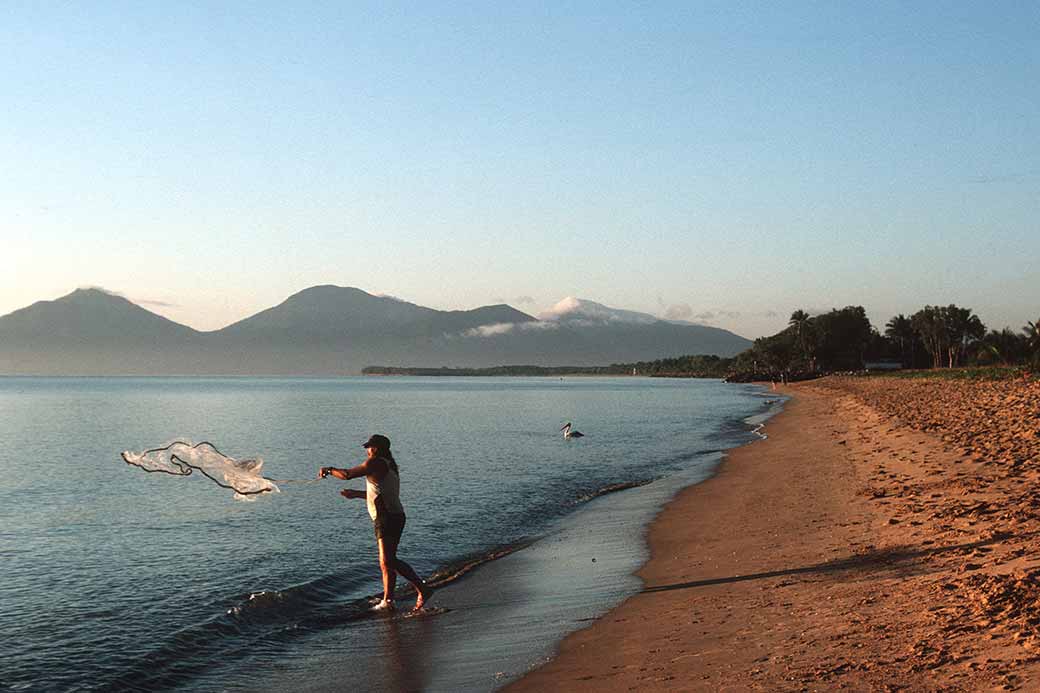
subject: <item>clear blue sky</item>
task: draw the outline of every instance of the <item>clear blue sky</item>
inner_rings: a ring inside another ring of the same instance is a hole
[[[892,314],[950,301],[973,308],[990,327],[1018,327],[1040,315],[1040,4],[1022,3],[727,3],[556,3],[503,8],[484,3],[389,8],[383,3],[9,2],[0,7],[0,314],[86,286],[105,286],[185,324],[211,330],[260,310],[309,285],[331,283],[388,293],[434,308],[466,308],[501,301],[535,314],[568,294],[631,310],[693,317],[753,337],[780,330],[792,310],[864,305],[879,328]]]

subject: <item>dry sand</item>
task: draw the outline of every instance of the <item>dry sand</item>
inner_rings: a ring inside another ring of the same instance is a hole
[[[700,691],[900,690],[923,691],[1040,690],[1040,489],[1040,383],[831,378],[785,388],[795,398],[765,428],[770,438],[732,452],[715,478],[683,491],[660,515],[648,532],[652,558],[639,573],[647,588],[589,627],[566,638],[556,659],[510,686],[509,691],[695,690]]]

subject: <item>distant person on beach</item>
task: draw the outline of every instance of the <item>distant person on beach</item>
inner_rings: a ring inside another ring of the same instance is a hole
[[[318,476],[324,478],[330,475],[343,480],[364,477],[366,481],[366,491],[344,489],[339,493],[347,499],[366,498],[369,513],[372,519],[378,546],[383,583],[383,599],[373,610],[380,611],[394,611],[394,595],[397,572],[416,588],[417,598],[414,610],[420,610],[429,597],[431,590],[409,564],[397,557],[397,549],[407,519],[399,497],[400,480],[398,466],[390,450],[390,440],[385,436],[375,433],[362,445],[367,451],[367,459],[357,466],[347,469],[321,467]]]

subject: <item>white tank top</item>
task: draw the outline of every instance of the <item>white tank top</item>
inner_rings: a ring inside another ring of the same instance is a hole
[[[373,521],[377,518],[376,498],[382,498],[384,509],[391,514],[404,514],[404,510],[399,498],[399,489],[400,483],[398,474],[389,463],[384,459],[387,465],[387,473],[380,482],[374,482],[370,476],[366,476],[366,500],[369,513]]]

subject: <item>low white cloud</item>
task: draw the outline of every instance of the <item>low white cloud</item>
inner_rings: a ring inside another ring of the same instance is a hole
[[[671,320],[689,320],[693,315],[693,308],[688,304],[675,304],[667,307],[664,313],[666,319]]]
[[[406,300],[391,294],[383,292],[376,292],[371,295],[378,297],[389,299],[401,303],[409,303]]]
[[[650,324],[658,321],[657,317],[649,314],[626,310],[612,308],[589,300],[572,297],[566,297],[546,311],[539,314],[539,319],[546,321],[564,321],[575,324],[580,322]]]
[[[698,321],[709,322],[721,319],[739,319],[743,314],[739,311],[719,309],[709,309],[695,314],[691,316],[693,320]]]
[[[526,305],[535,304],[536,300],[532,297],[527,295],[522,295],[511,300],[502,296],[495,297],[491,300],[497,304],[520,305]]]
[[[468,329],[460,333],[464,337],[474,337],[481,338],[492,337],[507,334],[516,331],[520,332],[553,329],[559,326],[555,323],[539,321],[533,322],[517,322],[495,323]]]
[[[663,319],[671,321],[701,323],[708,323],[722,319],[739,319],[743,314],[739,311],[716,308],[709,308],[703,309],[698,312],[688,303],[666,304],[664,300],[659,296],[657,300],[662,312]]]
[[[484,325],[465,330],[462,334],[466,337],[490,337],[510,333],[514,328],[516,323],[495,323],[493,324]]]

